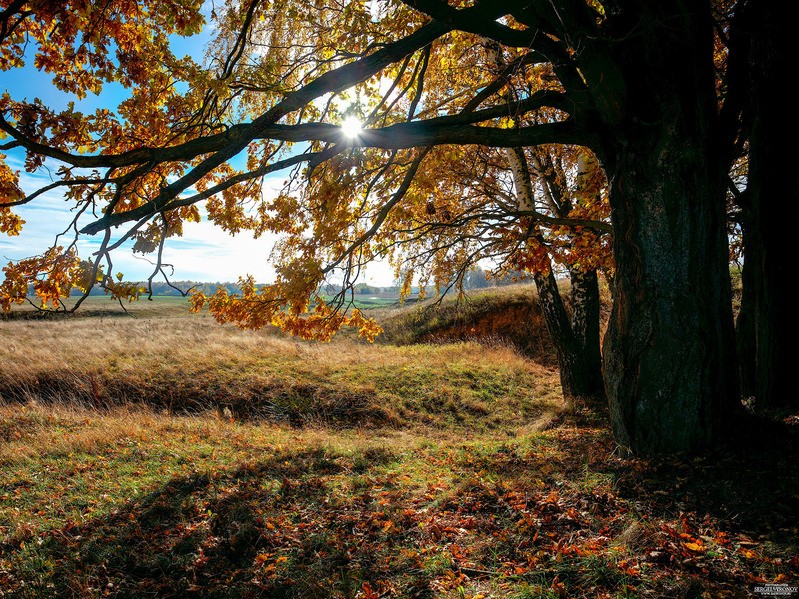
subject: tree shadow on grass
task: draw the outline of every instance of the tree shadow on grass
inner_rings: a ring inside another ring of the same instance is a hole
[[[663,597],[749,597],[757,585],[776,582],[796,584],[799,578],[799,432],[796,427],[750,420],[718,451],[704,456],[643,459],[625,457],[600,422],[578,418],[550,431],[540,447],[524,453],[510,446],[471,461],[472,468],[503,481],[504,496],[478,484],[460,490],[452,505],[471,512],[481,507],[495,514],[506,511],[505,538],[489,549],[511,563],[523,563],[533,555],[541,557],[531,569],[539,582],[532,593],[590,597],[604,592]],[[487,554],[477,560],[486,563]],[[508,523],[521,516],[516,525]]]
[[[141,499],[129,502],[106,517],[49,531],[5,579],[10,596],[239,597],[416,597],[457,596],[461,585],[471,594],[485,592],[508,596],[553,596],[588,597],[619,594],[662,597],[749,596],[755,582],[793,581],[799,572],[796,555],[797,471],[796,434],[753,434],[751,444],[736,444],[714,455],[688,460],[639,460],[619,456],[607,431],[593,424],[567,423],[556,429],[515,442],[448,447],[413,456],[375,448],[342,453],[328,449],[288,449],[234,470],[175,478]],[[450,483],[440,485],[434,474],[417,472],[421,460],[451,473]],[[404,465],[412,456],[417,465]]]
[[[690,512],[713,518],[716,522],[740,533],[753,535],[779,543],[798,543],[799,532],[799,425],[776,422],[747,414],[739,416],[720,447],[703,455],[691,456],[681,455],[647,459],[628,457],[614,443],[602,418],[578,416],[564,423],[578,428],[571,429],[566,426],[554,432],[559,438],[558,447],[561,453],[541,462],[540,466],[547,470],[555,470],[562,479],[575,480],[586,474],[610,477],[613,493],[628,501],[641,503],[649,513],[664,517]]]
[[[632,512],[617,538],[638,550],[649,566],[683,574],[685,583],[672,587],[665,585],[657,589],[662,596],[699,596],[709,591],[714,596],[749,597],[758,585],[775,582],[797,584],[799,576],[799,427],[741,414],[727,433],[726,442],[714,451],[700,456],[682,456],[654,459],[636,459],[612,458],[591,468],[611,475],[613,492]]]
[[[241,597],[353,597],[364,589],[364,583],[379,589],[382,580],[398,574],[404,577],[406,597],[432,597],[426,577],[409,562],[401,563],[402,548],[414,546],[414,522],[406,522],[408,530],[382,530],[389,516],[401,525],[402,515],[394,507],[379,505],[376,494],[385,490],[384,480],[362,481],[362,487],[346,495],[330,489],[337,474],[361,477],[368,469],[395,460],[393,453],[372,448],[354,457],[322,450],[301,451],[278,454],[262,462],[219,475],[198,474],[173,479],[140,500],[130,502],[109,516],[81,525],[70,525],[45,535],[36,560],[42,567],[38,582],[17,577],[9,592],[21,596],[83,596],[104,595],[129,597],[164,596]]]
[[[635,465],[628,470],[615,469],[620,495],[628,497],[648,497],[649,510],[665,515],[691,512],[701,516],[711,517],[722,526],[763,541],[796,546],[799,538],[799,427],[779,424],[750,417],[740,423],[724,446],[712,453],[690,459],[666,459],[630,462]]]

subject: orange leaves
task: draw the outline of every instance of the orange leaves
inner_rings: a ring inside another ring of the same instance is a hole
[[[69,297],[72,290],[77,289],[84,293],[96,283],[100,283],[105,291],[112,299],[132,301],[137,299],[144,290],[137,284],[124,281],[121,273],[117,274],[116,281],[106,276],[99,267],[96,272],[94,263],[79,259],[76,249],[57,246],[51,248],[41,255],[10,263],[3,270],[5,278],[0,286],[0,309],[7,312],[13,304],[22,304],[32,296],[38,300],[38,308],[42,310],[66,310],[63,300]]]
[[[252,328],[274,325],[302,337],[329,339],[340,326],[352,326],[371,341],[381,328],[358,312],[342,313],[344,293],[333,300],[323,296],[319,286],[343,272],[347,289],[365,264],[377,258],[393,259],[405,294],[414,284],[448,290],[474,264],[487,259],[518,270],[546,272],[556,263],[591,267],[607,265],[609,244],[590,231],[568,226],[561,229],[528,213],[521,218],[506,161],[499,152],[481,147],[438,146],[426,149],[371,149],[312,141],[307,150],[326,159],[293,172],[275,199],[265,199],[260,178],[270,165],[291,163],[302,155],[286,141],[307,139],[293,133],[339,122],[342,114],[359,114],[375,128],[417,119],[468,113],[505,104],[508,87],[523,97],[559,86],[550,67],[523,62],[520,50],[501,50],[519,66],[503,76],[507,81],[472,107],[469,99],[496,79],[497,52],[473,33],[455,31],[384,61],[378,54],[427,21],[423,14],[401,4],[310,1],[302,5],[286,0],[246,3],[231,2],[212,7],[213,38],[207,50],[209,68],[175,56],[168,36],[195,34],[203,26],[202,0],[122,0],[105,5],[82,0],[34,4],[17,33],[0,42],[7,65],[21,59],[21,43],[28,38],[36,67],[51,74],[60,88],[78,96],[98,92],[109,82],[119,83],[129,92],[119,105],[84,114],[74,108],[55,111],[39,102],[16,102],[6,97],[0,106],[7,121],[31,141],[83,156],[58,172],[66,196],[85,215],[93,213],[98,220],[83,229],[92,233],[128,221],[136,252],[154,252],[166,238],[182,235],[184,223],[201,219],[198,207],[174,205],[204,200],[209,220],[230,234],[275,232],[282,237],[274,252],[278,280],[258,290],[253,284],[237,297],[222,290],[208,297],[198,294],[192,298],[194,309],[207,305],[218,320]],[[602,173],[592,155],[552,147],[532,182],[537,196],[562,195],[572,203],[575,218],[602,219]],[[558,119],[556,110],[524,114],[492,112],[496,117],[481,123],[502,128]],[[107,287],[112,297],[131,299],[137,296],[135,285],[111,281]],[[22,222],[5,209],[0,214],[0,231],[16,234]],[[0,194],[18,198],[16,180],[0,172]],[[31,171],[43,167],[46,158],[31,149],[25,166]],[[557,211],[538,199],[534,208],[550,220]],[[345,64],[355,74],[317,79]],[[269,121],[270,112],[290,90],[295,92]],[[85,177],[81,164],[103,164]],[[246,169],[230,161],[246,154]],[[261,115],[267,117],[255,127],[245,125]]]
[[[99,93],[104,83],[119,80],[128,85],[146,85],[153,75],[174,60],[169,50],[167,34],[175,33],[187,35],[199,32],[203,19],[200,9],[201,3],[196,0],[157,2],[150,0],[142,2],[122,1],[104,5],[77,0],[61,3],[40,3],[33,5],[31,13],[22,19],[11,37],[2,47],[0,67],[18,66],[24,49],[10,42],[23,38],[35,41],[37,45],[34,61],[36,68],[53,74],[55,85],[82,98],[88,92]],[[110,50],[116,46],[116,56],[112,56]]]
[[[346,323],[350,327],[358,329],[360,337],[366,338],[369,342],[373,342],[377,336],[384,330],[379,326],[374,319],[364,317],[362,313],[357,309],[353,309]]]
[[[6,155],[0,152],[0,204],[14,202],[25,196],[19,185],[19,171],[12,171],[5,162]]]
[[[112,299],[131,302],[137,300],[145,290],[140,284],[136,283],[123,281],[121,273],[118,273],[116,281],[112,280],[106,280],[103,285],[104,290]]]
[[[511,268],[522,271],[529,272],[548,273],[551,268],[551,260],[549,248],[542,244],[535,237],[527,240],[526,246],[512,253],[509,258],[508,264]]]
[[[218,322],[235,324],[241,328],[258,329],[268,326],[275,326],[293,335],[306,339],[329,340],[343,325],[358,329],[360,336],[372,342],[383,329],[372,319],[365,318],[357,308],[348,313],[343,309],[330,305],[320,296],[314,294],[312,306],[308,302],[309,292],[300,289],[293,296],[291,283],[279,283],[257,287],[252,277],[238,280],[242,290],[241,295],[229,293],[227,289],[221,287],[210,297],[198,291],[192,291],[189,299],[192,311],[197,312],[206,306]]]
[[[0,286],[0,307],[4,311],[9,311],[13,303],[21,304],[28,298],[30,286],[42,309],[58,309],[62,307],[62,299],[68,297],[71,289],[85,279],[85,272],[74,250],[65,251],[61,246],[52,248],[42,255],[8,264],[3,270],[6,278]]]
[[[12,211],[8,206],[2,207],[1,204],[12,203],[21,200],[25,194],[19,186],[19,172],[12,171],[4,161],[6,156],[0,152],[0,233],[4,233],[10,236],[15,236],[19,234],[25,221],[15,214]]]
[[[756,559],[758,556],[756,552],[752,550],[742,546],[737,550],[737,553],[747,559]]]
[[[19,234],[25,221],[15,214],[8,208],[0,208],[0,233],[4,233],[10,236],[15,236]]]
[[[379,599],[381,596],[381,594],[374,590],[369,582],[364,582],[362,586],[361,591],[357,596],[360,599]]]

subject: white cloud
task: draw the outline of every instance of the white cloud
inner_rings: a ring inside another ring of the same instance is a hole
[[[167,240],[163,257],[163,262],[174,266],[174,280],[190,280],[215,282],[236,281],[240,276],[251,275],[259,282],[273,281],[275,272],[268,259],[278,236],[267,234],[256,240],[246,231],[233,237],[206,219],[199,223],[184,223],[184,236]],[[16,212],[27,221],[18,237],[0,236],[0,266],[10,260],[17,260],[39,254],[52,245],[57,235],[67,229],[74,215],[72,202],[63,199],[63,188],[57,188],[41,195],[30,203],[17,208]],[[123,272],[127,280],[144,280],[152,273],[155,256],[133,254],[129,243],[112,253],[114,272]],[[28,173],[23,170],[20,156],[8,155],[7,162],[12,168],[21,170],[20,183],[27,192],[43,187],[54,180],[44,172]],[[384,261],[377,261],[362,273],[360,279],[370,284],[385,286],[392,283],[393,271]],[[81,237],[77,245],[80,256],[87,258],[98,249],[101,241],[100,235]],[[282,187],[287,173],[279,173],[265,179],[263,190],[265,197],[274,197]],[[90,214],[81,218],[80,227],[96,218]],[[71,243],[73,236],[69,234],[59,241],[63,245]],[[53,170],[58,169],[58,164],[50,164]],[[124,233],[121,228],[116,234]]]

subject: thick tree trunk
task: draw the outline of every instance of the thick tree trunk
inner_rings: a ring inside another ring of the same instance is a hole
[[[795,264],[795,235],[799,228],[799,170],[796,165],[795,152],[786,150],[786,145],[775,143],[779,139],[791,140],[799,133],[799,116],[785,92],[785,76],[795,67],[790,63],[795,53],[791,46],[793,42],[788,30],[797,12],[796,7],[788,8],[793,15],[787,14],[783,3],[767,0],[754,5],[753,18],[751,86],[752,102],[751,116],[749,175],[747,194],[750,204],[752,231],[745,244],[745,268],[752,272],[751,282],[759,287],[754,296],[755,382],[756,407],[768,410],[799,407],[799,379],[794,372],[794,347],[799,336],[799,319],[793,295]]]
[[[572,322],[563,303],[554,274],[550,271],[546,274],[538,273],[534,275],[540,302],[548,331],[556,347],[562,388],[564,398],[570,403],[575,401],[597,407],[605,407],[601,364],[598,358],[599,350],[598,328],[599,330],[598,289],[595,272],[592,280],[597,289],[591,289],[592,276],[586,275],[578,279],[577,303],[572,306]],[[572,279],[572,295],[575,296],[574,279]],[[596,311],[591,303],[596,299]]]
[[[722,431],[722,417],[738,399],[738,393],[725,222],[723,172],[714,143],[715,102],[709,6],[665,1],[639,4],[640,15],[630,15],[631,33],[611,50],[623,85],[614,76],[606,79],[618,87],[606,90],[600,109],[607,127],[605,164],[612,179],[611,202],[616,270],[614,304],[604,347],[604,369],[613,430],[618,442],[643,455],[700,450],[716,442]],[[601,73],[588,73],[589,79],[599,80]],[[615,94],[617,102],[607,101]]]
[[[736,374],[728,265],[723,229],[724,215],[716,190],[707,176],[708,167],[697,148],[686,147],[684,135],[672,135],[669,141],[663,139],[669,132],[658,134],[660,150],[655,160],[643,160],[637,152],[619,168],[622,184],[614,186],[612,197],[617,272],[615,300],[605,344],[605,374],[614,433],[620,443],[644,454],[699,450],[712,444],[719,436],[723,414],[737,395]]]

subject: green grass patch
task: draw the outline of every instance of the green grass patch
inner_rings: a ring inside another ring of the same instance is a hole
[[[330,344],[302,343],[273,334],[218,326],[206,315],[188,316],[174,298],[157,314],[9,320],[3,323],[7,341],[0,351],[0,597],[318,597],[372,599],[387,597],[480,599],[518,597],[736,597],[763,583],[794,583],[799,576],[796,539],[797,457],[794,440],[770,437],[770,447],[753,443],[699,459],[635,460],[619,454],[601,417],[562,414],[557,371],[529,360],[493,337],[488,344],[441,335],[401,346],[368,344],[345,338]],[[413,308],[396,316],[408,327]]]
[[[297,429],[192,416],[170,416],[122,411],[103,415],[76,410],[48,413],[32,407],[17,423],[60,434],[80,421],[85,444],[94,435],[91,451],[64,452],[44,447],[31,456],[3,461],[0,491],[0,584],[6,596],[170,596],[369,597],[579,597],[690,596],[747,589],[751,580],[789,581],[797,572],[795,537],[777,535],[778,528],[795,526],[787,501],[795,488],[779,489],[767,505],[762,497],[738,498],[735,507],[742,510],[756,501],[768,506],[774,532],[766,543],[747,529],[755,520],[729,521],[724,505],[715,503],[708,489],[741,465],[739,458],[715,462],[714,470],[701,463],[647,463],[619,458],[606,431],[574,422],[548,431],[526,431],[503,441],[490,434],[464,441],[455,433],[433,439],[418,432]],[[778,475],[794,466],[784,455],[771,470]],[[672,491],[674,476],[687,482],[686,494]]]

